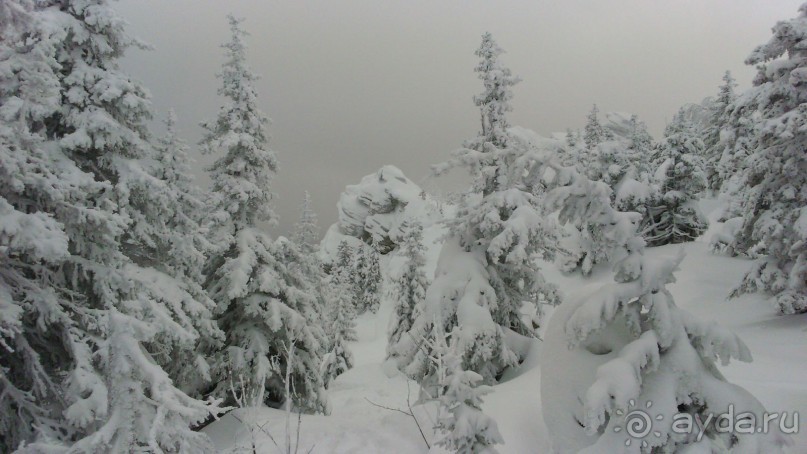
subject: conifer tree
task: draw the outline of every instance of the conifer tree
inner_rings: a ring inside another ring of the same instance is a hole
[[[363,244],[357,254],[356,261],[352,269],[352,275],[354,288],[354,292],[356,296],[356,311],[359,315],[369,311],[373,313],[377,312],[380,304],[381,288],[380,260],[379,253],[374,243]]]
[[[508,124],[504,114],[510,110],[510,87],[517,81],[499,61],[501,50],[489,34],[485,34],[477,54],[482,58],[477,70],[485,85],[485,93],[474,98],[482,113],[483,127],[476,138],[465,142],[466,148],[456,151],[452,160],[436,168],[437,173],[456,166],[463,166],[469,169],[473,179],[471,194],[463,198],[456,217],[450,224],[450,235],[442,247],[434,281],[427,291],[424,309],[418,316],[409,335],[402,337],[396,349],[400,354],[397,365],[411,377],[422,383],[435,373],[427,359],[428,353],[417,347],[421,339],[427,345],[433,336],[435,314],[441,312],[445,331],[451,331],[458,325],[467,327],[463,331],[463,364],[483,377],[486,383],[493,383],[505,367],[518,364],[518,355],[505,343],[506,333],[511,330],[523,335],[534,336],[540,317],[540,303],[553,304],[558,300],[554,287],[545,282],[534,260],[539,251],[550,251],[551,232],[537,209],[537,198],[524,182],[527,162],[521,159],[525,151],[524,146],[510,137],[507,131],[500,128]],[[534,315],[524,316],[525,311]]]
[[[186,298],[183,302],[191,320],[200,335],[200,344],[208,344],[221,342],[223,334],[211,317],[215,304],[204,289],[202,272],[207,257],[214,248],[207,238],[207,232],[202,219],[206,210],[201,189],[194,185],[187,145],[177,133],[175,112],[171,109],[165,121],[166,133],[155,145],[155,158],[160,164],[157,176],[163,180],[172,195],[165,227],[172,234],[167,237],[164,248],[158,250],[157,260],[180,284],[191,298]],[[176,383],[186,392],[197,394],[210,378],[208,360],[199,352],[199,345],[190,344],[178,347],[155,356],[159,363],[164,366]],[[152,348],[159,350],[162,346],[159,339]]]
[[[650,161],[653,148],[653,138],[648,132],[646,124],[639,119],[637,115],[632,115],[630,119],[630,128],[628,133],[628,137],[631,160],[633,161],[635,168],[635,172],[638,178],[641,178],[650,171]]]
[[[311,198],[309,192],[305,190],[303,203],[301,207],[299,220],[295,226],[294,242],[299,245],[302,253],[308,255],[316,253],[318,249],[319,229],[317,223],[317,216],[311,206]]]
[[[718,431],[714,425],[704,426],[702,440],[698,433],[674,430],[675,424],[653,424],[648,437],[639,437],[625,430],[631,419],[625,415],[636,409],[645,413],[650,421],[673,421],[685,415],[692,421],[705,421],[710,415],[723,414],[736,406],[738,413],[751,414],[759,420],[766,410],[748,391],[727,381],[717,368],[718,361],[726,366],[731,360],[751,361],[750,351],[736,335],[713,322],[705,321],[677,307],[666,285],[675,281],[673,273],[684,256],[652,260],[643,256],[641,244],[637,240],[635,253],[617,264],[614,282],[561,305],[553,316],[545,339],[546,355],[562,367],[547,367],[542,370],[541,391],[543,410],[555,452],[570,453],[622,452],[627,443],[636,452],[679,452],[695,445],[710,452],[780,452],[788,440],[776,429],[768,433]]]
[[[338,376],[353,367],[353,356],[345,342],[358,340],[355,328],[355,298],[353,272],[351,267],[353,258],[353,251],[349,244],[343,240],[338,246],[337,258],[332,268],[327,288],[328,290],[326,318],[326,330],[329,341],[328,353],[324,357],[322,368],[323,377],[326,387]]]
[[[513,111],[510,102],[513,96],[511,88],[522,79],[512,75],[510,69],[500,65],[499,56],[504,53],[489,32],[482,35],[481,45],[474,53],[481,60],[474,70],[482,81],[485,88],[483,92],[473,98],[474,104],[480,108],[481,122],[481,130],[477,136],[465,144],[466,148],[478,150],[482,150],[486,143],[501,149],[507,145],[507,130],[510,125],[506,117],[507,112]]]
[[[38,21],[34,2],[13,1],[0,3],[0,75],[0,133],[0,451],[11,452],[24,442],[70,430],[70,425],[61,415],[69,404],[61,399],[62,383],[56,376],[57,372],[70,370],[75,334],[70,331],[72,324],[69,306],[61,294],[58,267],[70,259],[69,242],[63,219],[70,219],[70,212],[99,213],[85,207],[82,195],[102,191],[106,186],[94,182],[92,175],[81,172],[44,137],[43,122],[57,111],[60,99],[57,65],[46,32]]]
[[[692,241],[706,230],[707,222],[697,206],[697,196],[705,187],[701,158],[703,143],[694,133],[690,122],[684,118],[683,112],[679,111],[674,121],[670,124],[665,132],[665,138],[657,151],[654,162],[658,169],[654,179],[659,188],[659,198],[649,205],[643,228],[643,233],[649,245],[654,246]]]
[[[759,67],[759,71],[752,88],[734,103],[731,121],[737,125],[734,134],[742,134],[742,119],[756,118],[749,131],[748,152],[738,173],[744,185],[741,216],[743,225],[732,246],[740,252],[748,252],[754,247],[762,249],[765,255],[757,259],[756,264],[733,294],[761,291],[770,295],[779,312],[786,314],[807,312],[807,212],[805,208],[807,204],[807,157],[804,152],[807,136],[803,126],[807,120],[803,105],[807,89],[802,82],[807,66],[807,2],[801,6],[797,17],[774,25],[772,38],[767,43],[756,48],[745,62]]]
[[[336,281],[331,288],[334,292],[331,301],[331,310],[328,314],[328,321],[331,325],[329,330],[332,334],[329,350],[323,360],[323,380],[326,387],[338,376],[352,368],[354,363],[353,354],[345,343],[357,340],[355,328],[355,311],[340,281]]]
[[[327,276],[323,264],[318,254],[319,248],[318,240],[319,236],[319,229],[317,223],[317,217],[311,206],[310,194],[305,191],[299,219],[295,226],[292,243],[300,250],[298,256],[300,261],[290,265],[300,267],[303,274],[306,278],[307,284],[316,297],[316,302],[311,320],[312,326],[324,327],[328,320],[328,297],[332,290],[328,287]],[[323,328],[323,333],[325,340],[323,348],[327,348],[328,338],[327,329]]]
[[[3,186],[3,287],[12,308],[4,333],[12,336],[17,349],[3,351],[4,376],[0,401],[4,415],[21,415],[11,426],[0,420],[3,444],[13,450],[20,441],[29,442],[26,449],[35,452],[71,447],[78,451],[129,451],[142,449],[190,452],[212,451],[208,437],[189,428],[220,410],[213,404],[194,400],[177,389],[165,371],[155,364],[153,344],[159,339],[169,346],[193,345],[200,335],[189,318],[189,308],[197,303],[157,262],[158,246],[171,236],[164,224],[175,194],[158,176],[145,123],[151,115],[145,89],[119,70],[117,61],[135,42],[126,35],[122,22],[105,1],[26,2],[17,0],[0,4],[0,17],[15,25],[3,28],[0,62],[6,75],[0,84],[3,125],[0,129],[1,176],[8,181]]]
[[[257,228],[259,222],[274,222],[269,182],[277,167],[276,154],[267,147],[268,137],[266,133],[267,117],[257,108],[257,97],[252,83],[256,78],[247,65],[245,35],[238,19],[228,16],[232,38],[224,45],[226,60],[219,76],[222,82],[219,92],[226,100],[215,121],[203,124],[205,131],[201,144],[205,152],[223,154],[210,168],[217,205],[213,209],[217,221],[214,234],[221,248],[208,260],[206,289],[216,303],[217,320],[225,335],[224,344],[211,346],[213,362],[214,395],[231,399],[228,377],[242,377],[248,392],[261,392],[267,404],[279,405],[285,397],[284,383],[288,361],[283,356],[293,342],[298,356],[290,375],[296,405],[315,411],[326,411],[319,365],[324,341],[310,324],[316,300],[306,283],[300,267],[287,266],[287,262],[300,260],[291,256],[299,253],[282,238],[275,242]],[[299,360],[304,351],[312,357]]]
[[[574,169],[558,165],[545,157],[536,156],[536,164],[551,169],[551,177],[546,179],[548,211],[557,210],[560,223],[578,222],[582,219],[599,224],[604,231],[603,238],[611,243],[614,281],[562,303],[554,313],[545,335],[544,350],[548,364],[563,364],[563,367],[546,367],[542,370],[541,391],[543,411],[555,452],[622,452],[628,440],[635,452],[678,452],[700,442],[695,433],[674,433],[671,425],[653,426],[655,433],[642,439],[633,439],[625,430],[632,402],[654,421],[672,421],[674,415],[686,414],[703,422],[707,416],[704,412],[725,412],[734,405],[761,418],[766,409],[744,389],[727,382],[717,369],[717,360],[726,365],[731,359],[751,361],[749,350],[737,336],[715,323],[702,320],[677,307],[666,285],[674,281],[674,271],[684,257],[650,259],[644,256],[645,242],[637,232],[638,217],[635,213],[616,211],[610,203],[607,188],[603,183],[590,181]],[[716,431],[712,428],[699,446],[707,450],[747,452],[778,452],[788,441],[781,433],[759,434],[735,434]],[[540,168],[533,171],[536,176],[544,174]]]
[[[387,356],[395,356],[394,347],[411,328],[418,313],[422,308],[429,282],[423,270],[425,263],[424,255],[426,250],[423,244],[423,228],[420,223],[414,222],[409,225],[400,247],[401,253],[406,261],[403,270],[394,283],[391,294],[395,299],[395,306],[389,327]]]
[[[723,76],[723,83],[720,87],[717,95],[709,107],[709,123],[702,133],[704,145],[703,152],[705,178],[707,182],[707,188],[714,193],[720,190],[724,176],[719,171],[718,166],[724,150],[724,145],[720,137],[721,131],[727,127],[729,115],[728,108],[736,99],[735,89],[737,85],[729,70]]]
[[[587,118],[587,122],[585,126],[583,139],[588,150],[593,150],[596,146],[605,141],[613,139],[613,135],[610,131],[603,127],[598,118],[599,110],[596,104],[594,104]]]
[[[458,335],[450,335],[451,341],[447,342],[445,333],[437,332],[434,341],[432,359],[435,364],[438,383],[436,400],[439,402],[438,415],[435,428],[439,435],[436,445],[457,453],[475,453],[496,454],[495,445],[504,443],[495,421],[481,410],[482,397],[492,391],[491,387],[481,384],[482,377],[473,371],[465,370],[462,365],[462,355],[458,350]],[[442,326],[439,320],[434,326]]]

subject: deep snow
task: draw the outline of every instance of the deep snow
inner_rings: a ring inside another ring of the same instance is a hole
[[[699,317],[714,320],[733,330],[746,342],[754,358],[752,363],[734,362],[721,370],[728,380],[745,388],[757,397],[770,412],[800,412],[800,432],[793,437],[794,444],[790,452],[807,454],[807,432],[804,421],[807,413],[807,315],[778,316],[762,295],[746,295],[734,300],[727,300],[728,293],[739,281],[751,263],[747,260],[716,255],[709,252],[708,239],[721,228],[716,222],[715,201],[702,201],[703,212],[710,213],[712,228],[696,242],[648,249],[648,255],[675,255],[682,247],[687,255],[676,274],[677,282],[669,286],[677,304]],[[335,380],[329,389],[332,415],[302,415],[298,452],[331,453],[422,453],[429,452],[412,417],[397,411],[381,408],[373,404],[408,411],[407,391],[417,416],[430,444],[433,437],[431,426],[437,409],[432,405],[415,405],[418,390],[416,384],[407,380],[384,362],[387,324],[392,310],[391,300],[384,299],[377,314],[365,314],[357,321],[358,341],[350,344],[356,359],[356,366]],[[506,443],[498,448],[501,453],[550,453],[550,445],[543,420],[540,396],[540,373],[541,341],[535,339],[527,359],[518,370],[507,371],[503,379],[485,399],[484,411],[495,419]],[[230,414],[205,429],[220,451],[240,450],[250,444],[249,431]],[[564,275],[550,263],[543,266],[546,279],[556,283],[565,297],[610,280],[611,276],[607,269],[599,270],[586,279],[577,274]],[[263,407],[254,413],[256,419],[283,448],[285,441],[286,413]],[[433,242],[439,237],[439,229],[427,233],[429,276],[433,269],[440,247]],[[256,437],[260,453],[282,453],[265,434]],[[394,254],[384,262],[384,270],[395,269],[396,259]],[[291,427],[296,427],[297,416],[292,414]],[[235,414],[243,419],[245,410],[238,410]]]

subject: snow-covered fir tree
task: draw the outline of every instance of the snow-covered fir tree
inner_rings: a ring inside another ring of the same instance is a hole
[[[471,454],[496,454],[495,445],[505,443],[495,421],[481,410],[482,397],[492,391],[492,387],[481,384],[482,378],[478,373],[463,368],[462,354],[457,349],[457,335],[451,334],[448,341],[444,332],[439,328],[433,340],[431,359],[435,366],[437,400],[439,404],[435,428],[438,438],[434,444],[452,452]],[[434,325],[440,327],[442,323],[438,320]]]
[[[599,116],[599,109],[595,103],[587,117],[587,121],[584,130],[583,140],[587,149],[592,150],[602,142],[613,139],[613,134],[600,123]]]
[[[718,168],[724,149],[724,145],[721,139],[721,132],[727,125],[729,115],[728,108],[736,99],[735,89],[737,85],[729,70],[723,76],[723,83],[720,87],[717,95],[708,106],[709,112],[708,124],[702,132],[704,171],[708,189],[714,193],[720,190],[723,183],[723,176]]]
[[[319,232],[316,214],[311,206],[310,194],[305,190],[303,203],[300,209],[300,217],[295,226],[293,237],[293,242],[300,252],[297,256],[300,261],[288,265],[300,267],[303,275],[307,277],[307,282],[316,298],[316,303],[312,315],[311,323],[322,328],[327,321],[328,296],[332,291],[328,286],[328,278],[319,255],[319,246],[318,242]],[[323,329],[327,340],[328,338],[327,329]],[[322,347],[327,347],[327,343]]]
[[[217,320],[226,337],[223,343],[209,346],[213,363],[212,372],[215,385],[211,391],[214,395],[231,399],[229,378],[243,379],[248,392],[265,389],[264,402],[277,406],[284,400],[287,359],[283,357],[293,342],[297,353],[290,379],[296,405],[315,411],[326,411],[326,402],[319,367],[326,339],[310,323],[316,299],[300,267],[286,266],[289,261],[300,261],[289,256],[300,253],[283,238],[273,241],[258,228],[260,222],[274,222],[269,184],[277,166],[276,154],[267,147],[267,117],[257,108],[257,97],[252,83],[256,78],[247,65],[245,35],[238,19],[228,16],[232,39],[224,45],[226,60],[219,76],[222,82],[219,92],[226,100],[215,121],[204,123],[205,133],[201,143],[204,151],[222,155],[210,168],[217,205],[212,209],[216,222],[214,236],[219,248],[208,262],[206,289],[215,303]]]
[[[208,240],[203,218],[206,211],[201,190],[193,183],[187,144],[180,138],[176,129],[176,116],[172,109],[165,120],[166,133],[155,145],[155,160],[160,163],[157,176],[163,180],[171,193],[169,213],[164,225],[170,234],[162,249],[158,249],[157,260],[169,275],[173,276],[188,293],[184,302],[188,315],[200,335],[200,343],[208,344],[221,341],[223,334],[211,316],[215,305],[203,287],[204,280],[202,272],[207,257],[214,247]],[[183,391],[196,394],[210,381],[209,365],[196,344],[182,345],[169,351],[165,350],[161,341],[157,339],[152,348],[161,353],[154,358],[168,371],[172,378]]]
[[[356,260],[352,268],[352,274],[355,296],[356,311],[359,315],[368,311],[375,314],[378,310],[380,303],[382,287],[380,268],[380,255],[374,243],[362,244],[357,253]]]
[[[510,69],[501,65],[498,59],[504,51],[494,39],[490,32],[483,34],[481,45],[474,53],[481,60],[474,70],[483,83],[485,90],[473,98],[474,104],[480,108],[481,124],[481,130],[477,136],[463,145],[467,148],[481,151],[487,143],[494,147],[501,148],[505,147],[507,143],[507,130],[510,125],[505,114],[513,110],[510,101],[513,97],[512,87],[520,82],[520,78],[512,75]]]
[[[747,105],[745,96],[736,96],[733,102],[729,104],[725,110],[725,118],[721,119],[722,128],[720,132],[720,141],[718,146],[721,154],[716,164],[717,178],[720,182],[720,188],[719,198],[722,203],[722,212],[719,220],[723,221],[741,217],[745,209],[746,192],[753,184],[746,179],[751,175],[744,170],[748,164],[747,157],[758,147],[756,130],[759,117],[757,110]],[[758,254],[756,244],[750,236],[744,234],[749,232],[741,230],[734,245],[737,254],[754,256]]]
[[[323,359],[322,370],[323,380],[327,386],[339,375],[353,367],[353,356],[345,342],[358,340],[355,328],[355,298],[353,272],[351,266],[353,259],[353,249],[344,239],[338,246],[337,258],[332,267],[328,284],[328,291],[326,317],[326,331],[329,339],[328,352]]]
[[[613,245],[614,283],[598,286],[565,301],[554,313],[545,336],[544,364],[564,366],[542,368],[542,407],[554,450],[560,453],[639,452],[674,452],[694,443],[707,452],[734,450],[741,452],[776,452],[789,441],[780,433],[748,434],[713,433],[699,441],[696,433],[673,433],[671,423],[641,440],[632,440],[625,430],[626,414],[636,407],[646,411],[652,420],[672,421],[675,414],[688,414],[694,427],[695,419],[705,420],[705,412],[724,413],[732,404],[763,418],[764,407],[745,390],[727,382],[716,368],[716,360],[726,364],[731,359],[750,361],[750,352],[738,337],[715,323],[702,320],[678,308],[665,286],[674,281],[673,272],[684,257],[652,259],[644,257],[645,241],[638,233],[639,214],[614,210],[610,202],[607,187],[601,182],[590,181],[573,168],[561,166],[544,157],[542,166],[552,169],[551,178],[544,177],[549,208],[557,209],[560,223],[577,222],[582,219],[595,220],[606,233],[602,236]]]
[[[807,135],[803,126],[807,120],[803,102],[807,94],[803,81],[807,72],[807,3],[800,6],[798,17],[777,23],[773,29],[773,36],[767,43],[756,48],[745,62],[759,67],[754,86],[741,96],[733,106],[732,117],[740,117],[742,112],[753,111],[755,120],[751,134],[749,153],[743,160],[741,181],[745,183],[741,213],[743,225],[732,246],[742,253],[754,247],[761,248],[765,255],[759,258],[734,294],[761,291],[767,293],[780,312],[786,314],[807,312],[807,199],[807,157],[804,150],[807,143]]]
[[[691,123],[683,116],[683,111],[679,111],[674,120],[666,129],[665,136],[654,157],[654,164],[657,168],[654,179],[658,189],[658,199],[649,202],[642,229],[645,238],[650,246],[654,246],[692,241],[706,230],[707,222],[697,204],[697,197],[705,188],[706,182],[704,177],[702,156],[703,142],[693,130]]]
[[[463,199],[456,217],[450,224],[451,232],[441,250],[434,280],[427,291],[424,307],[407,336],[403,336],[395,349],[399,353],[398,366],[417,381],[427,380],[434,372],[427,359],[428,353],[420,345],[428,345],[436,314],[445,325],[442,330],[450,332],[456,326],[462,326],[461,339],[457,340],[466,368],[482,375],[486,383],[493,383],[506,367],[516,365],[520,358],[505,342],[508,331],[533,337],[539,322],[541,304],[553,304],[558,300],[554,287],[545,282],[534,259],[540,252],[549,250],[551,230],[537,209],[538,201],[531,188],[524,184],[526,161],[520,160],[525,151],[519,142],[511,140],[508,132],[489,125],[508,125],[504,113],[511,110],[509,101],[512,97],[509,87],[517,81],[499,61],[501,50],[489,34],[484,34],[478,54],[482,60],[477,68],[486,90],[474,98],[482,113],[483,127],[476,138],[466,142],[466,148],[456,151],[451,161],[434,169],[439,172],[452,167],[463,166],[470,170],[473,180],[471,191]]]
[[[71,306],[60,280],[59,267],[70,259],[68,227],[78,222],[64,223],[83,211],[104,220],[105,213],[87,206],[83,198],[106,189],[106,185],[95,182],[91,174],[82,173],[55,145],[46,141],[43,122],[56,113],[61,100],[53,45],[38,17],[34,2],[13,1],[0,3],[0,89],[0,451],[11,452],[23,443],[69,431],[64,438],[73,438],[73,430],[63,414],[69,404],[62,399],[63,383],[57,374],[62,371],[69,372],[73,367],[72,355],[88,360],[77,338],[85,333],[72,330]],[[82,351],[74,353],[74,345]]]
[[[308,191],[305,191],[303,203],[300,209],[300,217],[295,226],[295,231],[293,239],[295,243],[299,245],[302,253],[308,255],[315,254],[318,249],[319,228],[317,222],[317,216],[311,205],[311,197]]]
[[[406,261],[400,274],[394,281],[390,294],[395,302],[393,313],[389,323],[387,354],[390,358],[396,356],[394,349],[402,336],[409,332],[418,313],[421,309],[429,282],[423,269],[425,265],[425,255],[426,249],[423,243],[423,226],[417,222],[413,222],[408,225],[403,241],[400,245],[400,252]]]
[[[166,372],[155,364],[153,344],[158,339],[171,347],[192,346],[198,338],[189,309],[200,305],[164,267],[155,268],[158,248],[173,234],[164,227],[176,195],[158,176],[145,123],[151,116],[146,90],[118,69],[118,60],[135,42],[126,35],[122,21],[104,1],[93,1],[38,2],[14,1],[0,5],[4,36],[0,58],[4,76],[0,90],[4,126],[0,130],[1,175],[9,179],[3,186],[3,290],[12,305],[4,334],[12,335],[16,349],[4,351],[1,405],[21,417],[10,425],[1,423],[4,446],[13,450],[20,441],[29,442],[25,449],[34,452],[71,448],[76,451],[129,451],[141,449],[188,452],[213,451],[208,438],[189,427],[220,411],[214,404],[194,400],[176,388]]]
[[[645,124],[634,114],[626,124],[626,131],[621,135],[612,135],[610,139],[601,141],[591,150],[578,150],[578,154],[585,153],[587,161],[572,164],[591,179],[601,181],[611,188],[610,197],[613,204],[621,210],[637,212],[643,216],[647,215],[647,204],[651,201],[654,194],[651,180],[649,159],[652,146],[652,138],[647,131]],[[595,219],[591,222],[584,222],[579,225],[573,224],[573,229],[565,231],[566,235],[560,239],[555,263],[563,270],[569,272],[579,269],[584,276],[590,275],[596,264],[610,261],[610,247],[607,240],[603,238],[602,228]],[[561,159],[562,164],[570,164]]]
[[[650,169],[650,161],[653,149],[653,138],[648,131],[645,122],[641,121],[637,115],[631,115],[627,140],[630,142],[630,147],[637,175],[645,175]]]
[[[628,162],[622,161],[620,168],[623,170],[616,186],[611,186],[614,191],[613,197],[614,205],[617,209],[624,211],[634,211],[646,216],[646,206],[653,194],[651,182],[654,170],[651,165],[651,161],[653,150],[653,139],[647,130],[646,124],[635,115],[632,115],[629,122],[629,128],[627,138],[628,145],[625,153]]]
[[[567,128],[565,136],[566,144],[569,149],[574,149],[579,143],[580,139],[578,131],[574,131],[570,128]]]
[[[332,336],[330,340],[328,353],[324,357],[321,366],[324,384],[327,388],[335,378],[353,367],[354,362],[353,355],[346,343],[357,340],[355,328],[355,311],[344,287],[338,281],[331,287],[335,293],[330,300],[331,309],[328,313],[327,323],[331,325],[328,330]]]
[[[357,339],[355,331],[356,303],[357,295],[354,290],[355,284],[354,274],[350,265],[353,263],[355,251],[344,239],[338,246],[337,259],[330,277],[332,298],[331,303],[331,314],[339,314],[328,317],[333,323],[332,337],[339,335],[347,341],[353,341]]]

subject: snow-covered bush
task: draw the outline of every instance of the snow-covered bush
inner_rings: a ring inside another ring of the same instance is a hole
[[[440,446],[452,452],[463,453],[496,454],[495,445],[504,443],[495,421],[481,410],[482,397],[492,391],[491,387],[481,384],[482,378],[478,373],[462,368],[462,353],[458,351],[457,339],[463,336],[458,332],[463,328],[457,327],[447,340],[446,334],[438,330],[433,340],[431,360],[436,371],[436,399],[439,404],[435,429],[438,435],[435,445]],[[439,321],[434,325],[441,326]]]
[[[674,421],[684,415],[704,421],[710,416],[725,413],[733,403],[738,413],[751,412],[761,421],[764,407],[745,390],[726,381],[716,368],[717,360],[725,365],[732,359],[750,362],[751,356],[747,348],[737,336],[713,322],[703,321],[678,308],[666,286],[674,280],[673,272],[684,256],[651,260],[636,254],[617,265],[615,282],[589,290],[578,298],[562,304],[554,314],[547,333],[541,392],[545,419],[556,450],[561,453],[586,452],[675,452],[691,445],[702,445],[707,452],[726,450],[733,452],[778,452],[788,441],[778,432],[767,434],[719,432],[714,426],[706,427],[703,439],[698,439],[698,431],[676,431]],[[643,411],[651,428],[645,432],[627,432],[633,410]]]

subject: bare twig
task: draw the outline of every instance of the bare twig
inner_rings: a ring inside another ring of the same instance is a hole
[[[399,412],[408,416],[413,417],[413,414],[409,412],[396,408],[389,407],[378,404],[365,397],[364,399],[370,403],[370,404],[383,409]]]
[[[279,451],[280,447],[270,433],[264,428],[268,421],[262,425],[258,425],[257,423],[253,423],[254,428],[255,427],[268,436],[275,446],[276,446]],[[235,419],[242,424],[250,428],[250,425],[240,418],[233,413],[231,413],[234,419]],[[256,447],[255,441],[253,435],[253,452],[257,452]]]
[[[301,413],[298,409],[298,416],[296,432],[295,453],[296,454],[297,454],[299,448],[300,442],[300,437],[301,417]]]
[[[389,407],[375,403],[366,397],[364,399],[372,405],[386,410],[398,412],[411,417],[414,421],[426,446],[430,449],[431,447],[423,431],[419,422],[412,409],[411,404],[409,400],[409,392],[407,398],[407,403],[409,410],[408,412],[404,410],[397,408]],[[407,380],[407,387],[409,391],[409,383]]]
[[[428,449],[432,448],[431,447],[427,440],[418,420],[415,416],[411,405],[410,394],[410,387],[409,380],[407,380],[407,405],[409,409],[410,414],[414,420],[421,435]]]

